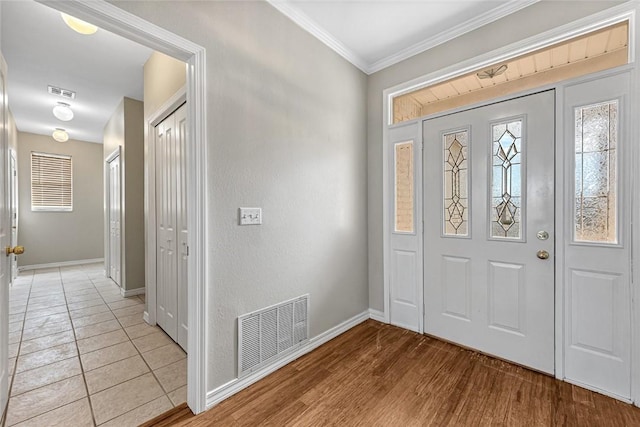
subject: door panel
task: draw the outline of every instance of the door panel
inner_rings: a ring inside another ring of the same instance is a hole
[[[548,373],[554,373],[554,191],[554,91],[549,91],[424,121],[424,252],[425,332]],[[545,230],[552,238],[539,240],[536,233]],[[549,252],[549,259],[539,259],[536,254],[542,250]]]
[[[390,216],[392,220],[390,237],[391,249],[389,313],[391,324],[422,333],[421,317],[422,289],[420,285],[422,274],[422,263],[418,262],[421,258],[421,212],[420,193],[416,191],[421,175],[421,159],[420,126],[418,122],[390,129],[390,161],[389,168],[393,202],[390,206]]]
[[[567,213],[565,224],[568,234],[565,244],[565,318],[564,361],[565,375],[568,380],[627,399],[631,399],[631,278],[631,231],[628,225],[631,215],[628,123],[630,119],[627,106],[630,80],[627,72],[593,81],[570,86],[565,89],[565,109],[564,113],[567,180],[564,184],[568,194],[565,209]]]
[[[187,213],[187,170],[186,165],[187,135],[187,127],[186,104],[183,105],[174,113],[176,125],[176,139],[178,156],[176,160],[176,164],[177,172],[176,176],[178,181],[177,188],[178,192],[176,196],[177,212],[179,259],[177,267],[177,281],[178,293],[177,297],[178,307],[178,337],[177,342],[186,352],[188,343],[188,303],[187,296],[188,278],[187,274],[188,270],[188,244]]]

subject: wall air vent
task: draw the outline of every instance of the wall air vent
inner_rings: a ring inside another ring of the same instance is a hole
[[[61,97],[69,99],[75,99],[76,95],[76,92],[71,90],[66,89],[62,89],[62,88],[50,85],[48,85],[48,93],[55,95],[61,96]]]
[[[250,313],[238,317],[238,377],[242,377],[282,358],[308,341],[308,316],[309,294],[287,301]]]

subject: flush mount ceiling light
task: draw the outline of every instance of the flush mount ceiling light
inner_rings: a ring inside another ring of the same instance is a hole
[[[70,28],[79,33],[85,35],[90,35],[95,33],[98,29],[98,27],[84,21],[61,12],[61,16],[64,21]]]
[[[502,74],[506,71],[508,67],[506,63],[496,68],[492,68],[481,71],[476,74],[479,79],[491,79],[498,75]]]
[[[58,119],[66,122],[72,120],[74,116],[73,112],[68,104],[62,102],[58,102],[56,106],[53,109],[53,115]]]
[[[60,128],[56,128],[52,134],[53,139],[57,141],[58,142],[64,142],[68,141],[69,137],[69,136],[65,129]]]

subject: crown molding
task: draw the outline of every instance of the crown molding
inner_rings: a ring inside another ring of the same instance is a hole
[[[371,63],[367,62],[337,39],[295,6],[291,0],[265,0],[295,23],[315,37],[355,66],[367,74],[371,74],[409,58],[490,23],[538,2],[540,0],[512,0],[499,7],[490,10],[472,19],[459,24],[448,30],[406,48],[394,54]]]
[[[272,6],[294,22],[303,29],[315,37],[337,53],[358,68],[367,74],[370,74],[368,70],[368,64],[358,55],[334,37],[313,20],[309,16],[302,12],[288,0],[265,0]]]

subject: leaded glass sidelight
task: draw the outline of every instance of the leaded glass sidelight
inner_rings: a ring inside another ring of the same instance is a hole
[[[394,147],[395,165],[395,232],[414,232],[414,146],[413,142],[396,143]]]
[[[617,243],[617,200],[616,196],[618,104],[617,100],[585,106],[575,108],[575,224],[574,240],[580,242]]]
[[[521,119],[492,125],[492,202],[490,216],[491,238],[510,239],[521,239],[522,233],[522,226],[521,222],[522,214],[522,170],[523,160],[522,133],[523,123]]]
[[[469,198],[468,194],[469,190],[468,175],[468,131],[466,130],[443,135],[444,158],[443,179],[444,188],[443,207],[444,212],[443,219],[443,234],[449,236],[469,236],[469,230],[468,218],[469,212]]]

